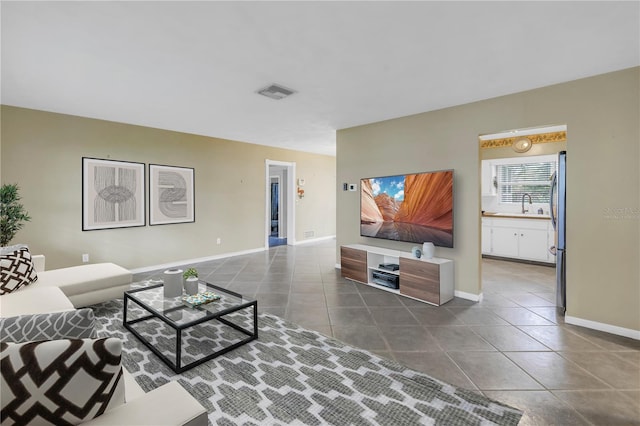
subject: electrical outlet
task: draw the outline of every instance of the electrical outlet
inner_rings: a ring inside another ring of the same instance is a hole
[[[222,238],[218,237],[216,242],[217,242],[218,245],[222,244],[221,243],[221,239]]]
[[[88,263],[89,261],[89,254],[82,254],[82,262],[84,263]]]

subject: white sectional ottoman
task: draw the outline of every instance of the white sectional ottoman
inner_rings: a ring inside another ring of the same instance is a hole
[[[36,314],[65,311],[83,307],[123,297],[124,292],[128,290],[132,281],[132,276],[131,272],[113,263],[104,263],[83,265],[45,271],[45,257],[41,255],[31,255],[33,267],[37,274],[37,280],[31,284],[25,285],[10,293],[2,295],[0,299],[0,317],[8,317],[29,314]]]
[[[39,287],[59,287],[76,308],[87,306],[122,297],[124,292],[128,290],[132,281],[132,276],[131,272],[113,263],[97,263],[44,271],[40,271],[36,268],[38,279],[35,284]]]

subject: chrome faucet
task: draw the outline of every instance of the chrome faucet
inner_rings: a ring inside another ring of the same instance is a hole
[[[525,197],[529,196],[529,204],[532,204],[532,199],[530,194],[528,193],[524,193],[522,197],[522,214],[524,214],[529,211],[527,210],[529,209],[525,209],[524,205],[525,199]]]

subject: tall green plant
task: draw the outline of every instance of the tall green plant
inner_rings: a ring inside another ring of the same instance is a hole
[[[20,202],[21,197],[19,194],[19,188],[17,184],[5,184],[0,187],[0,246],[7,246],[16,234],[23,226],[25,221],[30,221],[31,218]]]

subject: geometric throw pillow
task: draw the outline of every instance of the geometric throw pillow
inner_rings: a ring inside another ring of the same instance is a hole
[[[0,391],[1,409],[0,416],[3,424],[35,424],[76,425],[94,418],[113,408],[124,403],[124,381],[122,377],[121,356],[122,342],[116,338],[104,338],[102,339],[67,339],[48,341],[21,343],[0,343],[0,367],[2,378]]]
[[[21,287],[25,286],[37,280],[37,275],[32,263],[31,255],[28,248],[21,248],[11,253],[0,255],[0,295],[6,294],[16,290]]]
[[[95,326],[95,318],[93,310],[89,308],[84,308],[68,311],[39,314],[22,315],[4,318],[0,318],[0,340],[7,342],[17,343],[46,340],[96,338],[97,332]]]

